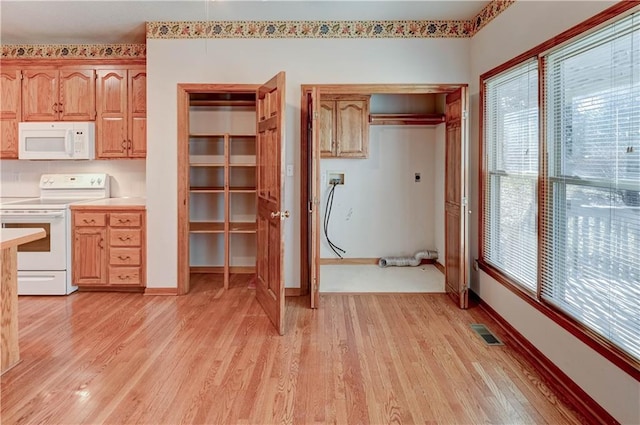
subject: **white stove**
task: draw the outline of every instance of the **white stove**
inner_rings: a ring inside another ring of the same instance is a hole
[[[71,281],[71,217],[69,205],[110,197],[109,175],[102,173],[92,173],[90,174],[47,174],[40,177],[40,198],[25,198],[3,199],[0,205],[0,218],[3,228],[44,228],[47,234],[45,238],[18,247],[18,295],[66,295],[76,290]]]

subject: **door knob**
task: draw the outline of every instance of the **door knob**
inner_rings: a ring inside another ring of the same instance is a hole
[[[280,217],[281,220],[285,220],[284,219],[289,217],[290,216],[290,212],[287,210],[283,211],[285,212],[276,211],[278,212],[273,212],[270,214],[272,219],[273,218]]]

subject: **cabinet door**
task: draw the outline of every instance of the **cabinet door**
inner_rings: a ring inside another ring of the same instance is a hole
[[[127,157],[128,147],[127,124],[126,120],[127,112],[127,70],[97,70],[97,92],[96,96],[97,102],[96,133],[96,157],[101,158],[118,158]]]
[[[131,157],[142,158],[146,157],[146,71],[142,70],[129,70],[128,79],[128,118],[129,156]]]
[[[59,75],[60,87],[59,104],[60,120],[65,121],[91,121],[95,120],[95,74],[94,70],[73,70],[61,69]]]
[[[18,123],[21,118],[21,71],[17,69],[2,68],[0,75],[0,158],[5,159],[18,158]]]
[[[340,100],[336,101],[336,139],[337,145],[336,152],[336,156],[341,157],[364,158],[368,157],[368,126],[369,104],[368,99],[359,100],[356,99],[352,100]]]
[[[88,228],[76,228],[74,231],[73,256],[73,283],[76,285],[94,285],[107,284],[107,273],[106,228]]]
[[[335,135],[335,111],[336,101],[321,101],[320,103],[318,124],[319,128],[319,133],[320,153],[321,157],[334,157],[336,153],[334,149],[335,145],[334,141]]]
[[[54,121],[58,119],[59,102],[58,95],[59,91],[58,78],[58,70],[49,68],[44,69],[31,69],[23,71],[22,90],[22,105],[23,121]]]

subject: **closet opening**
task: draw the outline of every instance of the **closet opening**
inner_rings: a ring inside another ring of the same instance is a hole
[[[255,289],[255,297],[280,335],[285,333],[285,298],[283,265],[284,239],[282,222],[291,215],[284,208],[284,176],[285,82],[285,72],[280,72],[262,84],[178,84],[177,102],[178,118],[177,151],[178,173],[177,204],[178,272],[177,293],[181,295],[189,293],[192,274],[203,284],[223,281],[223,289],[236,289],[230,276],[243,275],[251,278],[238,281],[239,290]],[[219,276],[215,279],[206,279],[214,274]]]
[[[231,278],[234,274],[254,275],[256,271],[256,212],[257,208],[256,185],[256,105],[257,85],[240,85],[232,90],[223,86],[204,85],[186,94],[181,131],[185,137],[184,156],[181,162],[183,167],[185,197],[183,229],[181,233],[186,240],[182,243],[186,265],[183,269],[184,278],[189,280],[196,274],[220,274],[225,289],[229,289]],[[245,284],[254,284],[252,275],[240,280]],[[197,276],[200,281],[207,281],[207,277]]]
[[[312,308],[319,305],[319,292],[448,292],[461,308],[466,304],[467,274],[466,154],[467,150],[466,85],[302,85],[302,116],[302,208],[309,213],[301,222],[301,291],[310,295]],[[402,258],[401,264],[418,263],[418,267],[380,267],[381,260]]]

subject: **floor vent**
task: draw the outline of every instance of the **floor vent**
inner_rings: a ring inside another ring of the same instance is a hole
[[[483,324],[470,324],[471,328],[481,337],[486,344],[491,346],[498,345],[504,345],[502,341],[501,341]]]

